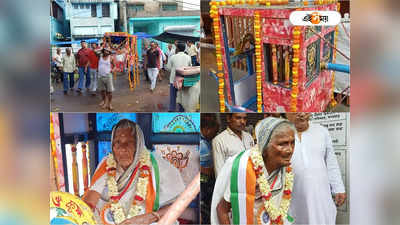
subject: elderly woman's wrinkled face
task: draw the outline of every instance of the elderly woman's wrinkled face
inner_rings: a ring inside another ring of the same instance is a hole
[[[125,171],[133,162],[136,151],[136,143],[135,136],[133,136],[132,132],[132,128],[120,128],[115,131],[115,132],[112,145],[113,152],[117,163],[120,167],[121,166]]]
[[[288,166],[290,165],[290,161],[294,150],[295,142],[295,135],[293,130],[289,128],[287,128],[277,134],[271,139],[270,143],[263,152],[263,156],[267,158],[270,162],[272,162],[276,165],[278,165],[278,168],[284,166]]]

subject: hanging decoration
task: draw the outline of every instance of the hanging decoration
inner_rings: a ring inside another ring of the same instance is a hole
[[[261,44],[262,35],[260,14],[257,10],[254,14],[254,26],[255,46],[256,66],[256,83],[257,103],[257,112],[262,112],[262,67]]]
[[[216,56],[217,70],[218,84],[218,88],[219,102],[220,112],[225,112],[225,91],[224,87],[225,85],[223,69],[222,52],[221,48],[221,44],[220,44],[222,41],[220,33],[220,25],[218,9],[219,2],[211,1],[213,2],[210,2],[211,7],[210,10],[210,15],[212,19],[213,17],[213,25],[214,35],[216,46],[215,44],[216,49],[215,52]],[[225,1],[223,4],[221,1],[221,5],[225,4]]]
[[[297,99],[299,91],[298,86],[299,79],[298,72],[299,74],[300,48],[300,43],[301,29],[299,26],[295,26],[297,27],[294,27],[292,32],[293,36],[293,42],[292,47],[293,51],[292,68],[292,89],[291,93],[290,110],[292,112],[296,112],[297,110]]]

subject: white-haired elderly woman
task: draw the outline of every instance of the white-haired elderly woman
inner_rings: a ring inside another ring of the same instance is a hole
[[[211,224],[290,224],[295,221],[288,213],[291,197],[291,192],[293,184],[293,175],[291,171],[290,162],[293,153],[295,140],[295,130],[292,124],[287,120],[277,118],[269,117],[262,120],[256,125],[255,132],[257,143],[253,148],[241,152],[226,161],[216,182],[212,201],[211,212]]]
[[[135,123],[124,118],[113,127],[111,139],[112,147],[112,153],[104,158],[97,168],[92,178],[91,187],[82,198],[95,212],[95,217],[99,224],[149,224],[157,222],[166,211],[167,205],[171,204],[184,189],[184,184],[178,170],[166,161],[160,158],[146,149],[144,138],[141,128]]]

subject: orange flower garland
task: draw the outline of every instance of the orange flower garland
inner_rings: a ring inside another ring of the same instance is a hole
[[[262,70],[261,63],[262,59],[261,58],[261,24],[260,13],[256,11],[254,14],[254,27],[255,45],[256,65],[256,78],[257,106],[257,112],[262,112]]]
[[[263,5],[267,6],[276,5],[287,5],[289,2],[289,0],[225,0],[221,1],[212,1],[210,2],[210,6],[218,6],[233,5],[231,6],[240,5]],[[213,11],[217,9],[218,8],[214,9],[210,9],[210,14],[211,16],[211,11]],[[316,0],[316,4],[317,4],[319,0]]]
[[[211,2],[210,3],[210,15],[212,19],[213,17],[213,24],[216,52],[217,74],[219,84],[218,85],[219,102],[220,108],[220,112],[225,112],[225,102],[224,81],[223,64],[222,57],[221,44],[220,25],[218,9],[218,5],[226,5],[225,1],[219,2],[213,1]],[[233,1],[229,3],[233,3]]]
[[[293,60],[292,69],[292,90],[291,94],[290,111],[295,112],[297,111],[297,97],[299,92],[298,87],[298,74],[299,70],[300,52],[300,32],[301,28],[299,26],[295,26],[293,30],[293,46],[292,44],[293,52],[293,57],[292,62]]]

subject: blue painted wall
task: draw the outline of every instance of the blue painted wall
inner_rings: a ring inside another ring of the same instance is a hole
[[[196,30],[200,30],[200,16],[185,16],[183,17],[163,17],[141,18],[130,18],[128,24],[129,33],[132,34],[138,32],[144,32],[151,35],[158,35],[163,32],[165,27],[169,26],[192,25],[196,25]],[[142,40],[138,40],[138,45],[139,59],[143,58],[142,57]],[[167,43],[157,41],[160,45],[162,50],[165,52],[167,49]]]
[[[50,17],[50,41],[59,41],[55,38],[55,34],[58,33],[62,34],[65,38],[68,37],[70,37],[70,30],[67,23],[66,22],[64,1],[56,0],[57,5],[62,9],[63,15],[61,19],[59,20],[51,16]]]
[[[60,33],[65,37],[64,21],[60,21],[51,16],[50,17],[50,41],[57,41],[59,40],[55,39],[55,35],[56,33]]]

